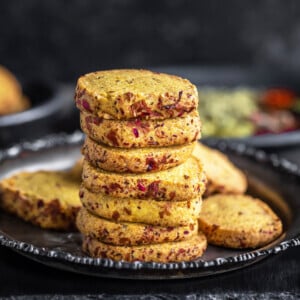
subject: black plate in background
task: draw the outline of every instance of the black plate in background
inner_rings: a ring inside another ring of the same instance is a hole
[[[300,191],[300,172],[299,167],[275,156],[270,156],[261,151],[254,150],[243,145],[237,146],[222,142],[217,142],[212,145],[226,153],[235,164],[247,173],[249,180],[250,188],[249,192],[260,197],[270,204],[284,222],[284,234],[275,241],[264,247],[254,251],[248,250],[238,250],[209,246],[201,260],[177,263],[147,263],[137,262],[133,263],[117,262],[107,259],[91,259],[81,252],[81,242],[79,233],[63,233],[37,228],[5,213],[0,213],[0,244],[10,248],[32,259],[52,267],[95,276],[134,279],[164,279],[198,277],[207,276],[230,271],[247,266],[271,255],[279,253],[291,247],[300,246],[300,202],[298,198]],[[0,173],[0,179],[20,170],[53,169],[64,169],[70,167],[80,155],[79,149],[84,137],[80,132],[69,136],[63,135],[42,139],[32,143],[26,143],[14,147],[0,153],[1,168]]]
[[[33,140],[51,133],[61,131],[71,132],[75,130],[79,123],[79,115],[77,111],[73,100],[74,94],[74,87],[69,85],[61,85],[42,82],[31,82],[23,85],[23,92],[29,100],[31,104],[30,108],[21,112],[13,114],[0,116],[0,149],[24,140]]]

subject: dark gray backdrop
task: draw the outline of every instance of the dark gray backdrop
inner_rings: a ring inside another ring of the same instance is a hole
[[[209,64],[250,64],[271,65],[278,70],[287,69],[297,72],[300,67],[300,0],[211,0],[207,1],[157,0],[146,1],[138,0],[105,0],[99,1],[69,0],[11,0],[0,2],[0,63],[10,68],[21,78],[43,78],[61,81],[73,81],[81,74],[92,70],[119,67],[143,67],[163,65]]]

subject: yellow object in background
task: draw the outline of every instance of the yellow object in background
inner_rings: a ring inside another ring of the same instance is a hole
[[[255,131],[255,127],[249,117],[258,109],[256,101],[257,93],[252,90],[244,88],[232,89],[234,90],[226,89],[222,89],[206,88],[208,89],[203,89],[199,92],[200,106],[199,112],[203,126],[202,129],[202,133],[204,137],[210,136],[223,137],[243,137],[252,135]]]
[[[0,66],[0,116],[3,115],[10,114],[22,111],[29,107],[29,102],[27,98],[23,96],[21,87],[18,81],[12,73],[2,66]]]

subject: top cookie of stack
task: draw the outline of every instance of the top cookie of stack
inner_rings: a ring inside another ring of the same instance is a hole
[[[151,119],[164,119],[168,118],[179,117],[196,109],[198,104],[198,96],[196,87],[187,80],[176,76],[144,70],[124,69],[118,70],[101,71],[87,74],[79,78],[76,89],[75,99],[77,106],[81,111],[91,113],[105,119],[113,119],[126,120],[134,118]]]

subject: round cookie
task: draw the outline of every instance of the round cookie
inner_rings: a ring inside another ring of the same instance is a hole
[[[193,151],[193,156],[201,161],[206,174],[207,180],[207,184],[204,196],[207,197],[213,194],[219,193],[226,194],[242,194],[246,192],[247,186],[247,181],[246,177],[243,172],[233,165],[233,163],[228,159],[226,155],[217,150],[212,149],[200,143],[197,143]]]
[[[79,182],[81,181],[82,175],[83,161],[83,157],[82,157],[77,160],[68,172],[69,175]]]
[[[200,138],[200,133],[201,125],[198,113],[195,111],[185,116],[171,119],[161,120],[141,120],[137,119],[133,120],[108,120],[82,112],[80,114],[80,122],[82,130],[91,138],[96,141],[112,147],[129,148],[154,147],[161,147],[187,144],[195,141]]]
[[[101,117],[109,119],[125,119],[140,118],[163,119],[178,117],[195,110],[198,104],[198,95],[197,88],[186,79],[171,75],[144,70],[126,69],[121,70],[113,70],[93,72],[80,77],[77,83],[75,97],[77,107],[82,111],[90,112]]]
[[[282,233],[282,222],[266,203],[247,195],[216,195],[210,197],[203,201],[202,210],[199,219],[199,229],[207,236],[208,242],[215,245],[233,248],[256,248],[268,244],[276,238]]]
[[[191,143],[186,145],[169,147],[155,148],[124,149],[106,146],[98,143],[87,137],[82,149],[82,152],[86,160],[95,167],[108,171],[123,173],[123,172],[134,173],[141,173],[159,171],[165,170],[179,165],[187,160],[190,156],[196,143]]]
[[[207,246],[207,242],[205,236],[201,233],[199,233],[188,240],[159,244],[132,246],[115,246],[104,243],[86,236],[83,239],[83,251],[93,257],[108,258],[117,261],[122,261],[120,260],[131,262],[137,261],[154,262],[159,262],[164,263],[171,262],[192,261],[202,256]]]
[[[9,178],[5,179],[0,182],[0,205],[4,210],[14,214],[26,221],[28,221],[43,228],[47,228],[63,230],[75,229],[75,221],[76,215],[82,205],[78,195],[80,180],[76,180],[67,173],[61,172],[39,171],[31,173],[25,172],[16,174]]]
[[[84,161],[82,177],[85,187],[94,192],[100,192],[109,195],[122,198],[126,198],[130,197],[135,198],[149,198],[161,200],[178,201],[182,201],[199,197],[205,191],[206,179],[201,164],[197,159],[190,157],[187,161],[180,165],[170,169],[159,172],[153,172],[140,174],[126,173],[114,173],[105,171],[94,167],[86,161]]]
[[[126,222],[120,223],[98,217],[89,212],[84,207],[78,213],[76,222],[78,230],[84,235],[108,244],[127,246],[153,244],[186,240],[197,234],[198,230],[198,226],[197,221],[185,226],[173,227],[170,226],[166,227],[156,226],[139,223],[134,223]]]
[[[98,193],[93,193],[82,186],[79,194],[83,205],[87,210],[94,214],[103,218],[110,219],[116,222],[133,222],[164,226],[184,226],[194,222],[198,217],[201,210],[201,206],[202,202],[201,198],[196,198],[191,200],[175,202],[176,201],[160,201],[149,199],[120,198]]]

